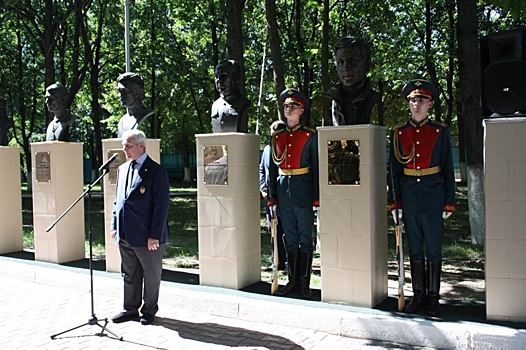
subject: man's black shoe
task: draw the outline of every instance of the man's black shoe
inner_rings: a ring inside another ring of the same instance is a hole
[[[121,323],[133,320],[135,320],[139,315],[137,311],[127,311],[125,310],[116,315],[112,318],[113,323]]]
[[[150,314],[143,314],[140,320],[140,323],[143,325],[148,325],[152,323],[154,321],[155,317],[154,315]]]

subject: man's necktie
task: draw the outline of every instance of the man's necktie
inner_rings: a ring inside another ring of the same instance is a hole
[[[134,169],[136,162],[137,164],[136,160],[132,160],[132,161],[128,170],[126,185],[126,193],[128,194],[133,183],[134,175]]]

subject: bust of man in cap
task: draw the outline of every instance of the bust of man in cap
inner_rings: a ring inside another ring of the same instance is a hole
[[[143,101],[145,98],[144,83],[140,76],[135,73],[128,72],[120,75],[117,79],[117,88],[122,106],[126,107],[127,113],[119,120],[118,129],[118,137],[121,138],[123,133],[126,131],[134,129],[139,129],[143,122],[149,117],[155,114],[155,111],[144,106]]]
[[[230,60],[222,60],[215,68],[215,85],[220,97],[213,103],[211,113],[212,125],[213,133],[232,132],[246,132],[247,124],[247,109],[250,105],[250,101],[239,92],[239,85],[241,77],[241,67],[236,61]]]
[[[3,97],[0,96],[0,146],[7,146],[8,144],[8,132],[11,127],[13,127],[13,121],[9,118],[7,114],[6,103]]]
[[[59,141],[70,142],[70,135],[69,133],[71,124],[79,117],[72,113],[67,109],[66,102],[68,91],[62,84],[52,84],[46,88],[45,99],[46,104],[49,111],[54,114],[54,118],[48,125],[46,133],[46,141]]]
[[[330,100],[329,109],[325,110],[323,119],[326,125],[331,118],[334,126],[345,125],[369,124],[373,107],[381,101],[380,95],[371,89],[369,79],[366,77],[370,67],[370,49],[368,45],[364,40],[350,36],[342,38],[335,43],[333,51],[333,55],[339,79],[338,83],[325,92],[325,98]]]

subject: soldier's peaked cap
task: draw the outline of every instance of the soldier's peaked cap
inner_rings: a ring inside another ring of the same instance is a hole
[[[422,79],[416,79],[410,81],[406,83],[402,90],[403,96],[408,99],[415,97],[422,97],[430,99],[433,101],[436,101],[438,97],[438,91],[434,85],[427,81]]]
[[[307,109],[309,108],[309,103],[307,97],[302,93],[299,90],[291,88],[288,88],[283,91],[280,95],[280,101],[283,105],[290,104],[294,104],[299,105],[304,108]]]

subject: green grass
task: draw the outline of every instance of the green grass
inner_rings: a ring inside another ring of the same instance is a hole
[[[173,267],[183,267],[194,268],[198,266],[197,199],[195,195],[172,196],[169,214],[169,225],[170,235],[164,251],[165,265]],[[469,226],[466,188],[460,188],[457,197],[457,211],[446,221],[444,243],[443,247],[444,263],[458,267],[477,267],[483,269],[484,253],[484,247],[472,245]],[[94,257],[104,257],[104,223],[103,200],[99,195],[91,198],[93,246]],[[23,200],[24,249],[34,249],[33,236],[32,201],[26,196]],[[267,232],[263,209],[260,214],[262,266],[271,266],[271,251],[270,236]],[[395,235],[390,213],[388,213],[388,251],[390,263],[395,261]],[[172,184],[171,189],[172,193],[192,192],[197,193],[195,186],[187,185]],[[86,221],[86,251],[88,252],[88,205],[85,201]],[[315,285],[319,284],[319,272],[315,271],[312,282]],[[319,254],[315,254],[314,266],[319,265]],[[270,277],[269,273],[264,272],[262,278]],[[407,253],[407,244],[404,240],[404,248]],[[98,186],[94,191],[101,191]]]

